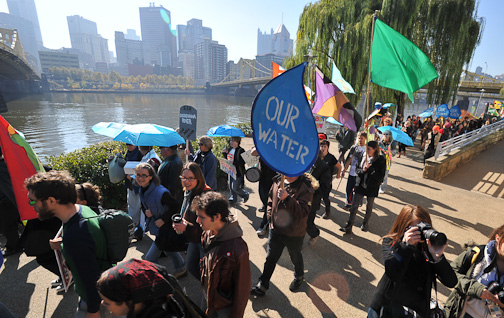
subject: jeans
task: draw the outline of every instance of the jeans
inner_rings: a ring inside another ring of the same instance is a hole
[[[200,260],[203,258],[204,254],[203,248],[201,244],[202,243],[189,242],[187,250],[186,261],[187,271],[197,279],[200,280],[201,276],[200,269]]]
[[[354,194],[354,190],[356,183],[356,176],[353,176],[349,175],[348,178],[346,189],[346,205],[352,205]]]
[[[308,217],[307,222],[307,227],[306,231],[311,238],[314,238],[319,236],[320,235],[320,231],[316,226],[314,222],[316,215],[316,213],[318,209],[313,208],[313,205],[312,208]]]
[[[184,270],[186,265],[184,259],[179,252],[170,252],[164,251],[165,254],[172,260],[174,268],[174,272],[176,273],[180,272]],[[162,250],[158,248],[154,241],[152,244],[150,248],[145,257],[146,260],[151,262],[153,263],[157,263],[160,255],[161,255]]]
[[[362,194],[356,193],[355,194],[354,199],[352,205],[350,209],[350,214],[348,222],[346,227],[351,227],[354,223],[356,214],[359,207],[364,197]],[[367,196],[366,213],[363,221],[363,225],[367,225],[372,214],[372,211],[374,204],[375,197],[371,197]]]
[[[274,230],[270,230],[268,240],[267,255],[262,275],[258,279],[264,287],[268,289],[270,280],[278,261],[282,254],[284,247],[287,247],[291,260],[295,268],[295,278],[300,279],[304,276],[304,266],[302,252],[301,253],[304,237],[291,237],[276,233]]]
[[[135,225],[136,226],[141,225],[143,229],[144,227],[145,229],[145,217],[144,213],[141,212],[141,204],[140,195],[133,190],[128,189],[127,192],[128,213],[132,218]]]
[[[387,184],[389,172],[389,170],[386,170],[384,178],[380,187],[380,190],[384,192],[386,191]]]
[[[242,197],[243,198],[245,198],[250,194],[244,190],[241,186],[244,180],[244,176],[237,176],[235,181],[231,176],[228,176],[229,185],[230,189],[230,199],[235,203],[238,199],[238,195]]]

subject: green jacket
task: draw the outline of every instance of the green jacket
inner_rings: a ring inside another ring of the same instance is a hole
[[[466,251],[460,254],[451,264],[458,278],[458,283],[452,291],[446,302],[444,307],[448,318],[456,318],[460,317],[465,308],[465,304],[469,296],[470,297],[480,299],[482,293],[486,286],[471,278],[478,275],[483,270],[490,264],[486,264],[485,258],[481,257],[479,261],[472,263],[467,271],[462,273],[463,269],[463,261],[466,254],[470,253],[473,247],[468,247]],[[482,247],[479,253],[484,254],[484,247]]]

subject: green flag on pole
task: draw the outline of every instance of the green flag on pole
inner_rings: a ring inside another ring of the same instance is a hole
[[[371,64],[371,81],[376,84],[384,87],[397,90],[407,94],[413,103],[413,93],[433,80],[438,77],[438,73],[426,55],[410,41],[402,35],[378,19],[376,19],[373,37]]]

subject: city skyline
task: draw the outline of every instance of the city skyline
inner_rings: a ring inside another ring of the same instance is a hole
[[[209,2],[198,0],[190,0],[182,2],[170,1],[155,1],[156,6],[161,5],[171,12],[172,24],[172,29],[194,18],[203,20],[203,24],[213,30],[213,39],[228,47],[228,58],[236,62],[241,58],[254,58],[257,51],[257,30],[265,31],[274,30],[283,22],[295,41],[299,19],[304,7],[309,1],[303,0],[257,1],[253,4],[241,5],[237,6],[235,1],[227,0],[221,0]],[[73,1],[52,0],[50,6],[39,0],[35,0],[44,44],[49,49],[58,49],[62,47],[71,47],[66,16],[77,15],[97,23],[99,34],[108,41],[110,51],[116,53],[114,39],[115,31],[126,32],[127,29],[134,29],[137,35],[141,34],[140,23],[139,7],[148,7],[151,1],[146,0],[136,1],[132,0],[100,2],[96,0],[89,0],[85,3]],[[476,49],[472,62],[469,66],[469,70],[474,71],[479,66],[493,76],[504,74],[504,65],[501,61],[500,54],[504,49],[504,43],[500,40],[502,27],[498,17],[504,10],[504,1],[496,0],[485,0],[480,3],[478,16],[486,18],[486,24],[481,43]],[[0,0],[0,12],[9,12],[6,0]]]

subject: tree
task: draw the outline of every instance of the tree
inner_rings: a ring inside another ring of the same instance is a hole
[[[291,67],[305,61],[305,55],[312,53],[316,56],[313,60],[325,74],[330,74],[331,60],[335,62],[345,78],[354,88],[358,92],[362,92],[367,82],[368,65],[373,12],[379,10],[377,17],[410,40],[428,55],[440,77],[427,85],[427,102],[436,104],[455,99],[463,66],[469,63],[482,35],[484,24],[483,18],[476,17],[479,0],[358,0],[320,0],[319,2],[307,4],[300,18],[295,54],[285,62],[285,67]],[[371,85],[374,100],[386,102],[395,101],[401,113],[405,102],[405,94],[377,86]],[[357,96],[347,96],[353,104],[357,104],[361,97],[357,92]]]
[[[501,88],[499,93],[501,97],[503,97],[504,99],[504,88]]]

